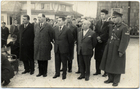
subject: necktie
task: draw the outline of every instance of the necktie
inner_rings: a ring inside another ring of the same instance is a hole
[[[61,25],[59,31],[61,32]]]
[[[24,28],[26,28],[26,24],[24,24]]]
[[[42,28],[42,23],[40,23],[40,28]]]

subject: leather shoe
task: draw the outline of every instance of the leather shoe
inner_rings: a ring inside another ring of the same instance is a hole
[[[80,71],[78,71],[74,73],[79,74],[80,74]]]
[[[89,77],[85,77],[85,81],[88,81],[89,79]]]
[[[11,81],[6,82],[8,81],[4,81],[4,85],[3,83],[2,86],[7,86],[10,82]]]
[[[34,72],[30,72],[30,75],[34,74]]]
[[[31,72],[29,71],[26,71],[22,72],[22,74],[25,74]]]
[[[39,74],[37,75],[35,76],[38,77],[39,77],[43,74]]]
[[[114,82],[110,80],[107,80],[103,82],[107,84],[109,83],[113,83]]]
[[[100,73],[94,73],[96,74],[92,74],[95,75],[102,74]]]
[[[47,74],[43,74],[43,77],[47,77]]]
[[[54,75],[53,79],[54,78],[60,77],[60,75]]]
[[[118,83],[113,83],[112,86],[118,86]]]
[[[69,73],[73,72],[71,71],[73,70],[68,70]]]
[[[66,76],[63,76],[62,78],[63,80],[66,79]]]
[[[84,76],[82,77],[81,75],[80,77],[76,78],[80,80],[81,79],[86,78]]]
[[[106,77],[107,75],[108,74],[104,74],[103,76],[102,74],[102,77]]]

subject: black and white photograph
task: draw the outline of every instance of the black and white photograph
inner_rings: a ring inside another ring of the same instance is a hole
[[[1,88],[139,88],[139,46],[139,1],[73,1],[58,1],[36,0],[21,0],[23,1],[13,0],[15,1],[2,0],[1,3]]]

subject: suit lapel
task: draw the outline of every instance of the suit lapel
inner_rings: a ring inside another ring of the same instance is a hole
[[[40,32],[43,30],[46,25],[46,21],[40,29]],[[39,23],[39,25],[40,25],[40,24]]]
[[[84,40],[90,33],[90,28],[83,38]],[[83,33],[82,32],[82,34],[83,34]]]
[[[61,32],[59,30],[59,36],[62,34],[65,28],[65,25],[64,25]],[[60,29],[60,28],[59,27],[59,29]]]

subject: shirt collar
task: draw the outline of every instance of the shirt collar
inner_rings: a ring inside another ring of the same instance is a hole
[[[61,27],[61,31],[63,29],[64,25],[58,27]]]

